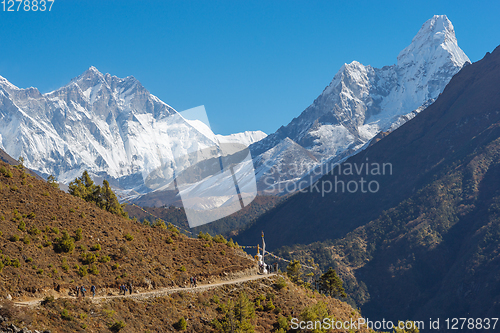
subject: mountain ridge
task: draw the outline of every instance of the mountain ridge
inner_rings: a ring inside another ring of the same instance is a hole
[[[126,190],[124,194],[148,192],[172,180],[174,169],[181,170],[187,165],[174,165],[174,150],[178,155],[193,150],[210,148],[205,152],[216,157],[218,142],[248,145],[266,136],[262,131],[249,131],[228,136],[216,135],[204,124],[203,130],[192,121],[184,118],[171,107],[152,94],[133,76],[122,78],[101,73],[93,66],[62,87],[42,95],[36,88],[20,89],[11,84],[5,79],[0,80],[0,148],[4,148],[11,155],[23,157],[26,165],[44,176],[55,175],[59,181],[67,184],[86,169],[96,177],[108,179],[115,188]]]
[[[320,161],[315,168],[327,170],[347,157],[360,151],[379,132],[393,130],[416,115],[437,98],[454,74],[458,72],[462,66],[471,62],[458,45],[453,26],[445,15],[436,15],[423,24],[417,35],[413,38],[411,44],[399,53],[396,64],[378,69],[369,65],[365,66],[356,61],[344,64],[334,77],[330,83],[309,107],[287,125],[282,127],[262,140],[250,146],[253,156],[260,155],[288,137],[311,152]],[[282,181],[294,181],[284,175]]]
[[[281,247],[278,253],[291,259],[314,260],[323,268],[331,266],[339,270],[347,286],[348,293],[367,316],[377,318],[426,320],[430,317],[487,317],[499,312],[498,300],[500,265],[499,210],[500,194],[499,173],[500,131],[500,46],[481,60],[465,67],[453,78],[436,101],[415,118],[345,162],[332,173],[322,177],[318,183],[359,180],[359,175],[347,175],[337,171],[350,165],[360,165],[368,160],[374,163],[391,163],[393,172],[385,177],[362,175],[367,182],[377,180],[381,189],[375,193],[345,193],[332,191],[323,195],[314,191],[294,195],[264,215],[253,225],[234,239],[241,243],[254,243],[262,230],[266,236],[266,246],[271,250]]]

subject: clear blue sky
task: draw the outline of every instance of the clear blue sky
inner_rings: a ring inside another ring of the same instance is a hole
[[[459,44],[472,61],[476,61],[500,44],[500,1],[257,1],[204,1],[56,0],[51,12],[0,12],[0,74],[19,87],[35,86],[45,93],[58,88],[93,65],[102,72],[122,77],[133,75],[151,92],[179,111],[200,105],[205,105],[213,130],[223,134],[258,129],[270,133],[300,114],[322,91],[342,65],[354,60],[377,67],[394,64],[399,51],[408,45],[423,23],[435,14],[446,14],[454,25]]]

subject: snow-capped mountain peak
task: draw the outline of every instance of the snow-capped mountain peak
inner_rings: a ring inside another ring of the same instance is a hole
[[[171,180],[174,169],[181,170],[188,164],[197,162],[196,158],[215,156],[217,150],[213,148],[215,135],[208,127],[204,128],[198,123],[184,119],[179,113],[155,96],[151,95],[134,76],[122,78],[99,72],[94,66],[90,68],[61,88],[43,95],[34,88],[18,89],[4,79],[0,79],[0,146],[13,156],[24,156],[26,166],[45,175],[53,174],[62,182],[67,183],[87,169],[91,174],[110,179],[113,186],[147,192]],[[247,145],[265,136],[259,133],[248,132],[231,138],[233,142],[243,141]],[[190,161],[174,161],[174,156],[183,156],[198,150],[204,151],[205,156],[192,157]]]
[[[93,66],[92,66],[84,72],[82,74],[71,80],[70,84],[76,84],[74,83],[81,85],[81,84],[88,85],[94,85],[98,83],[104,83],[105,81],[104,76],[98,69]]]
[[[451,22],[446,15],[436,15],[424,23],[418,33],[413,39],[411,44],[399,53],[398,59],[398,66],[403,66],[413,62],[428,62],[440,58],[445,58],[450,60],[456,66],[462,66],[466,62],[471,62],[465,54],[458,46],[454,28]]]
[[[362,149],[378,132],[393,130],[416,115],[436,99],[453,76],[470,60],[458,46],[453,25],[445,15],[436,15],[424,23],[409,45],[399,53],[396,64],[377,68],[354,61],[343,65],[329,84],[313,103],[287,125],[250,147],[255,156],[262,154],[276,146],[288,137],[309,151],[316,159],[335,163],[344,159]],[[330,168],[320,168],[325,171]]]
[[[19,88],[13,84],[8,81],[8,80],[1,76],[0,77],[0,87],[2,87],[15,90],[19,90]]]

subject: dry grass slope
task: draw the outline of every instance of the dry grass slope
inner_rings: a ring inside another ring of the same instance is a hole
[[[185,284],[190,276],[196,275],[200,281],[253,267],[253,261],[243,255],[242,251],[221,244],[191,239],[173,229],[151,228],[106,212],[92,204],[71,196],[1,161],[0,168],[7,170],[6,175],[0,173],[0,260],[4,266],[0,274],[0,297],[9,294],[16,299],[41,295],[49,289],[66,290],[82,284],[95,284],[101,290],[106,287],[114,287],[130,281],[136,286],[145,288],[154,287],[180,286]],[[66,230],[72,238],[68,241],[74,243],[74,249],[69,252],[56,252],[54,246]],[[81,239],[77,236],[78,229],[81,229]]]
[[[224,311],[245,294],[255,314],[249,318],[250,332],[288,332],[291,317],[309,317],[321,309],[324,315],[344,320],[358,317],[359,313],[343,302],[297,287],[287,280],[285,288],[275,277],[222,286],[190,293],[186,290],[162,297],[142,299],[112,297],[96,300],[69,297],[77,285],[85,285],[88,292],[92,283],[98,287],[97,296],[116,294],[118,285],[131,282],[136,292],[163,287],[176,287],[188,285],[189,276],[196,276],[201,284],[224,279],[255,269],[255,261],[241,250],[215,241],[188,238],[173,228],[150,227],[106,212],[89,203],[65,193],[13,166],[0,162],[0,298],[4,299],[0,304],[0,329],[13,322],[19,327],[57,332],[171,332],[182,328],[185,320],[186,332],[216,332],[216,321],[225,322]],[[38,307],[19,307],[7,299],[10,295],[15,302],[55,295],[56,300],[49,297]]]
[[[185,332],[220,332],[213,326],[214,320],[223,321],[224,317],[223,308],[230,302],[236,303],[242,294],[246,295],[255,314],[249,321],[255,332],[292,332],[290,325],[292,317],[304,319],[310,317],[314,310],[320,308],[327,311],[329,317],[344,321],[355,320],[361,316],[358,312],[345,303],[295,286],[286,278],[286,288],[278,288],[279,277],[274,277],[233,285],[227,285],[217,288],[195,293],[181,292],[164,297],[138,301],[131,299],[112,299],[107,302],[92,302],[90,298],[78,300],[60,299],[46,304],[36,309],[26,309],[21,316],[25,323],[29,322],[31,326],[50,329],[52,333],[73,332],[110,332],[113,324],[122,322],[126,325],[119,332],[178,332],[177,324],[182,317],[186,320],[187,326]],[[351,332],[369,332],[365,328]],[[16,311],[15,308],[10,307],[11,311]]]

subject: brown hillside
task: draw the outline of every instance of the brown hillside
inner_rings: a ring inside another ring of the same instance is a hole
[[[110,325],[121,321],[125,326],[119,331],[124,333],[147,332],[176,332],[175,323],[181,318],[185,318],[187,323],[186,333],[219,332],[212,323],[216,320],[223,321],[225,307],[229,304],[237,303],[243,293],[248,297],[250,307],[254,312],[254,316],[249,321],[255,332],[263,333],[274,332],[291,332],[291,318],[311,319],[318,315],[315,319],[322,320],[324,314],[339,321],[356,321],[361,315],[346,303],[293,285],[289,280],[273,276],[267,278],[195,292],[181,291],[164,297],[152,298],[140,301],[129,298],[111,298],[106,300],[76,299],[59,299],[35,308],[26,308],[21,311],[4,302],[11,317],[22,318],[25,326],[49,329],[52,333],[79,332],[110,332]],[[373,332],[364,328],[351,330],[350,332]],[[287,285],[283,288],[278,287],[280,280]],[[343,332],[346,330],[330,330],[327,332]],[[283,331],[277,331],[281,327]]]
[[[2,161],[6,163],[14,166],[19,164],[19,162],[6,153],[4,150],[0,149],[0,161]],[[26,169],[26,172],[38,179],[44,179],[41,177],[33,171],[28,169]]]
[[[237,272],[253,267],[255,263],[241,251],[220,243],[201,241],[179,234],[175,228],[166,229],[147,227],[131,220],[118,217],[80,199],[67,194],[7,164],[0,162],[0,192],[0,239],[1,261],[5,267],[1,270],[0,295],[4,297],[9,294],[16,300],[43,295],[47,289],[60,288],[63,293],[76,286],[95,284],[102,293],[105,287],[115,288],[120,284],[130,281],[139,288],[149,288],[184,285],[192,275],[198,276],[199,281],[213,280],[225,273]],[[76,248],[68,253],[57,253],[53,245],[65,230],[74,238],[78,228],[82,228],[82,239],[74,242]],[[100,245],[100,251],[91,248]],[[87,262],[82,256],[87,255]]]
[[[241,297],[245,297],[249,311],[255,314],[248,317],[247,324],[257,332],[273,332],[283,328],[280,332],[290,332],[290,319],[295,316],[304,320],[322,319],[326,316],[340,320],[355,320],[361,315],[344,302],[293,285],[289,280],[274,276],[252,281],[243,281],[217,286],[210,282],[230,279],[247,274],[255,268],[254,260],[239,249],[213,241],[188,238],[171,226],[167,229],[149,227],[111,214],[91,204],[63,192],[15,167],[0,162],[0,268],[0,297],[14,300],[0,301],[0,330],[17,332],[12,325],[55,332],[173,332],[180,318],[186,318],[188,332],[218,332],[216,321],[223,323],[228,320],[227,309],[234,312]],[[194,290],[184,289],[165,296],[165,291],[155,291],[154,297],[146,298],[145,290],[163,287],[185,287],[192,275],[197,276],[200,286]],[[65,230],[74,238],[75,248],[69,252],[56,252],[54,246]],[[89,296],[92,283],[97,286],[97,299],[74,297],[73,288],[78,285],[85,285]],[[128,282],[134,284],[134,294],[125,298],[115,296],[119,285]],[[35,301],[46,297],[41,306]],[[77,231],[80,227],[81,240]],[[55,300],[46,296],[56,296]]]

